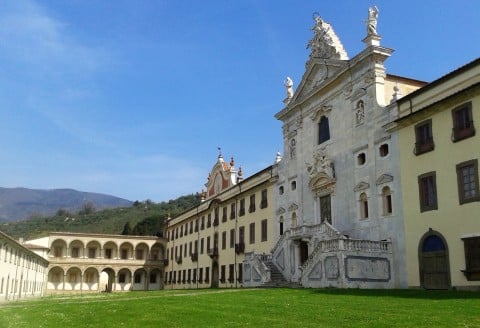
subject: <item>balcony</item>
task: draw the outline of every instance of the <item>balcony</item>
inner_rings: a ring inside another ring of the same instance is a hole
[[[192,252],[191,257],[192,262],[194,262],[198,261],[198,253],[193,253]]]
[[[207,250],[207,254],[213,259],[214,258],[218,258],[218,248],[216,247],[212,248],[211,248]]]
[[[434,146],[433,138],[428,138],[422,142],[416,142],[415,145],[414,154],[417,155],[418,155],[434,150]]]
[[[453,128],[452,131],[452,141],[455,142],[471,137],[475,135],[475,129],[473,125],[473,121],[467,121],[467,122],[464,127],[458,128]]]
[[[235,246],[235,252],[238,254],[243,253],[245,250],[245,243],[241,242],[242,243],[236,243]]]

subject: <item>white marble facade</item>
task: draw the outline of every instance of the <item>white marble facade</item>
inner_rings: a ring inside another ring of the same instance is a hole
[[[287,280],[311,287],[406,287],[405,258],[398,157],[396,135],[388,134],[383,127],[389,121],[391,108],[386,104],[394,92],[393,88],[416,89],[414,81],[387,75],[383,62],[392,54],[394,50],[380,46],[380,36],[373,32],[364,39],[366,46],[364,50],[350,59],[331,25],[315,16],[314,36],[308,45],[311,50],[304,75],[293,95],[276,117],[283,122],[284,157],[279,164],[279,178],[276,193],[276,222],[280,236],[272,255],[276,265]]]

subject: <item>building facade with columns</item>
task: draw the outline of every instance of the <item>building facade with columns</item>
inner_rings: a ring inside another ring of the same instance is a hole
[[[209,175],[202,196],[202,203],[167,221],[166,234],[168,241],[167,255],[168,261],[165,270],[165,289],[202,288],[215,287],[224,288],[256,286],[270,281],[271,274],[267,258],[273,246],[274,224],[274,186],[277,180],[276,163],[244,179],[241,167],[237,171],[233,158],[228,162],[224,161],[223,156],[220,154]]]
[[[45,293],[51,294],[58,293],[81,293],[105,291],[109,292],[139,290],[158,290],[163,288],[164,253],[166,246],[166,242],[163,238],[143,236],[134,236],[99,234],[56,232],[51,232],[48,236],[25,242],[33,247],[38,246],[49,249],[45,257],[49,263],[46,272],[46,280]]]
[[[44,247],[28,247],[21,242],[17,241],[0,231],[0,302],[6,301],[17,300],[32,297],[38,297],[44,295],[44,291],[46,284],[46,278],[48,270],[48,262],[43,256],[38,254],[47,251]],[[34,252],[31,248],[35,248]]]
[[[311,287],[401,288],[407,287],[402,199],[397,137],[383,128],[395,113],[394,100],[423,86],[424,82],[387,74],[384,63],[394,51],[380,44],[381,38],[376,29],[378,11],[375,7],[369,10],[365,48],[351,59],[331,25],[318,16],[314,16],[313,37],[308,43],[310,54],[303,77],[294,92],[290,78],[286,81],[287,95],[285,107],[274,116],[283,123],[284,156],[278,165],[278,180],[275,192],[275,227],[283,231],[272,252],[273,262],[287,280]]]

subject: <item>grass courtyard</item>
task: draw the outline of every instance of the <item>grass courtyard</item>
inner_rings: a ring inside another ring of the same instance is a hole
[[[7,303],[0,305],[0,327],[132,327],[331,327],[480,327],[480,293],[476,292],[404,290],[281,289],[238,289],[236,290],[194,290],[122,293],[47,297],[41,299]]]

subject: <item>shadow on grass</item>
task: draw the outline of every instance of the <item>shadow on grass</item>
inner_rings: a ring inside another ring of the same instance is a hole
[[[388,297],[401,298],[424,299],[439,300],[446,299],[444,300],[455,299],[480,299],[480,291],[466,291],[444,290],[402,289],[346,289],[326,288],[324,289],[311,289],[310,291],[313,293],[325,295],[340,295],[367,297]]]

